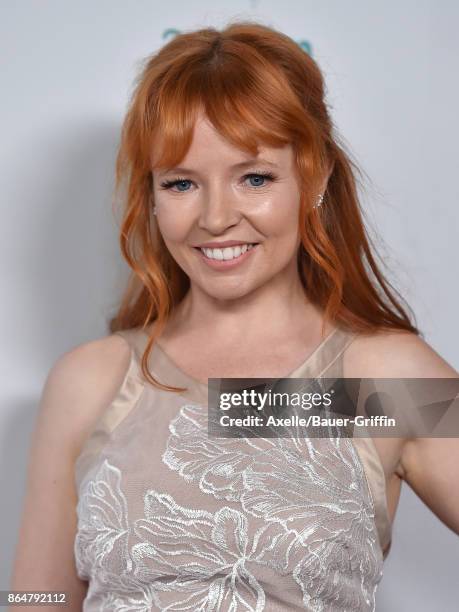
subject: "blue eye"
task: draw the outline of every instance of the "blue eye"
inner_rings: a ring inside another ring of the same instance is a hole
[[[255,178],[256,181],[259,181],[261,179],[265,180],[266,179],[273,181],[275,178],[273,174],[271,173],[253,173],[245,175],[244,179],[251,179]],[[253,187],[264,187],[265,183],[260,184],[259,182],[255,184],[250,185]]]
[[[265,181],[268,180],[271,182],[276,180],[276,177],[270,172],[259,172],[255,173],[251,173],[247,174],[242,177],[244,182],[248,179],[255,179],[256,183],[248,186],[255,188],[265,187],[267,183],[259,183],[260,179]],[[164,181],[160,185],[163,189],[168,190],[172,190],[173,187],[177,187],[177,191],[180,193],[184,193],[190,190],[188,189],[182,189],[178,187],[185,187],[192,181],[184,178],[178,177],[177,179]]]
[[[183,183],[188,183],[192,182],[186,179],[178,178],[178,179],[171,181],[165,181],[161,183],[161,187],[165,189],[170,189],[175,186],[179,186],[179,185],[183,186]],[[183,190],[179,189],[179,192],[183,192],[188,190],[187,189]]]

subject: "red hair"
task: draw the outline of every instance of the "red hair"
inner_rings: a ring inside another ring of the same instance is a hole
[[[121,251],[131,269],[131,275],[118,312],[108,325],[111,332],[155,323],[155,333],[150,338],[142,358],[142,372],[153,385],[172,391],[184,390],[158,383],[148,371],[148,359],[155,339],[159,336],[172,310],[185,295],[190,285],[189,278],[170,255],[152,215],[152,167],[173,167],[183,159],[191,144],[194,123],[201,108],[219,133],[235,146],[256,156],[259,144],[276,147],[292,144],[302,191],[299,220],[301,243],[297,256],[299,274],[309,300],[324,311],[324,319],[357,332],[372,332],[383,329],[404,330],[420,334],[401,304],[401,296],[384,277],[375,260],[365,228],[357,193],[356,176],[361,172],[340,143],[324,100],[324,80],[318,65],[293,39],[260,23],[232,22],[222,32],[210,27],[180,34],[147,59],[137,79],[123,125],[116,163],[116,193],[125,188],[120,238]],[[322,206],[313,208],[320,186],[332,167]]]

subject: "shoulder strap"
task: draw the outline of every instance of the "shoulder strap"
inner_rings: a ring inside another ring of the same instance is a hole
[[[119,330],[113,333],[122,337],[123,337],[130,346],[133,353],[139,362],[140,361],[145,350],[148,339],[147,333],[143,329],[142,327],[137,327],[123,330]]]
[[[357,337],[356,333],[337,328],[328,337],[325,341],[293,374],[294,377],[305,378],[317,378],[321,377],[330,378],[341,378],[343,369],[342,365],[343,355],[346,349],[353,340]]]
[[[358,334],[355,332],[349,331],[339,328],[330,338],[329,342],[325,345],[324,349],[321,353],[318,362],[318,369],[317,376],[334,377],[338,378],[343,376],[343,362],[344,354],[349,345],[357,338]]]
[[[125,338],[131,348],[131,357],[128,368],[121,383],[112,400],[105,408],[86,437],[75,463],[75,473],[76,483],[79,487],[88,471],[90,466],[103,448],[108,442],[118,426],[131,411],[137,403],[141,396],[144,388],[144,384],[139,374],[138,362],[135,356],[135,346],[132,342],[134,338],[128,329],[114,333]]]

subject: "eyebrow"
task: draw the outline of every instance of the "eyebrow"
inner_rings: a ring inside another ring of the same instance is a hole
[[[230,169],[240,169],[251,166],[257,164],[265,164],[271,166],[275,168],[280,168],[277,164],[269,161],[262,158],[254,158],[249,160],[235,164]],[[161,171],[157,174],[162,175],[171,172],[183,173],[190,174],[198,175],[199,173],[197,171],[183,167],[175,167],[171,168],[168,168]]]

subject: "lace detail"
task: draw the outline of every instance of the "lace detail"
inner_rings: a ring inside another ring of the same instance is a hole
[[[144,501],[138,518],[132,515],[122,470],[107,459],[100,459],[81,484],[78,506],[78,530],[75,542],[75,556],[80,577],[91,580],[83,609],[123,611],[128,610],[251,611],[291,609],[286,603],[277,605],[279,592],[288,594],[296,607],[316,612],[352,610],[374,610],[376,587],[382,575],[382,560],[369,492],[361,464],[349,438],[281,439],[211,439],[207,437],[207,408],[187,403],[169,423],[169,433],[162,459],[165,466],[179,475],[191,493],[197,485],[205,500],[213,498],[215,510],[177,503],[177,497],[156,488],[140,487],[134,493]]]
[[[119,612],[131,611],[144,612],[151,610],[154,600],[151,587],[140,582],[133,571],[132,559],[128,544],[130,529],[128,518],[127,501],[121,489],[121,471],[105,459],[93,477],[85,480],[81,487],[77,508],[78,522],[78,529],[74,545],[74,551],[78,576],[82,579],[89,580],[88,592],[83,604],[83,610],[88,609],[90,605],[97,603],[96,610]]]
[[[265,608],[265,593],[250,567],[266,566],[284,574],[288,573],[289,559],[298,554],[298,545],[294,533],[274,524],[266,524],[250,533],[249,520],[244,513],[225,506],[214,513],[180,506],[171,495],[148,489],[144,497],[144,518],[129,523],[125,497],[120,488],[121,471],[105,460],[94,477],[86,482],[79,506],[79,528],[75,549],[80,578],[90,578],[84,568],[89,566],[94,580],[91,584],[93,596],[97,585],[101,593],[100,610],[149,610],[152,603],[162,610],[244,610],[258,612]],[[118,591],[118,598],[106,591],[107,586]],[[139,598],[133,595],[134,588],[139,592]],[[130,538],[135,543],[127,545]]]
[[[303,590],[303,602],[318,611],[332,609],[322,607],[325,602],[355,607],[351,609],[374,609],[376,587],[382,577],[382,555],[374,519],[374,507],[361,462],[350,438],[260,438],[212,439],[207,436],[207,416],[205,407],[197,405],[185,405],[169,426],[170,434],[162,460],[171,469],[176,471],[188,482],[196,482],[202,492],[220,499],[238,501],[246,513],[260,518],[269,523],[276,522],[295,534],[295,542],[303,545],[303,559],[291,574]],[[343,575],[348,574],[357,574],[363,592],[352,597],[362,597],[368,608],[362,608],[362,601],[347,601],[339,586]]]

